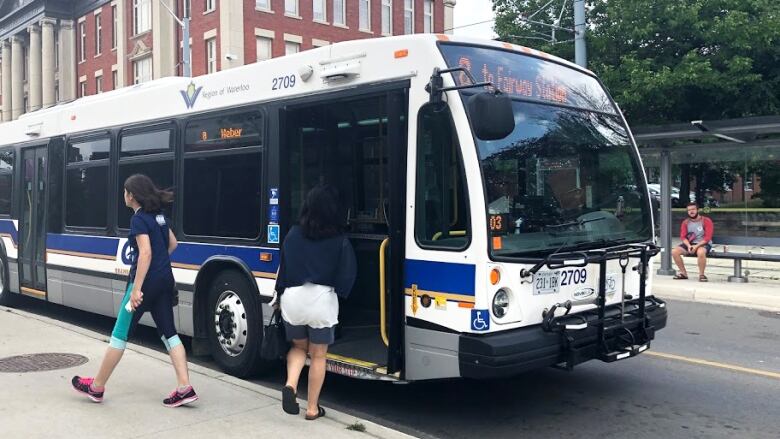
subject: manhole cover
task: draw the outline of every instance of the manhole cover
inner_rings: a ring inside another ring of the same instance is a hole
[[[11,373],[21,373],[28,372],[47,371],[68,368],[84,364],[88,361],[88,358],[81,355],[65,353],[40,353],[0,358],[0,372]]]

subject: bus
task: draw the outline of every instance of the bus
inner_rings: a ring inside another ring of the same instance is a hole
[[[174,311],[180,333],[191,336],[195,353],[209,353],[226,373],[241,377],[269,370],[259,354],[286,231],[296,222],[305,192],[318,183],[329,183],[339,190],[345,230],[358,256],[358,275],[351,295],[340,303],[338,337],[327,358],[327,371],[356,378],[406,382],[434,379],[507,377],[549,365],[566,369],[595,358],[610,363],[644,352],[668,318],[665,303],[650,293],[650,267],[657,252],[646,179],[635,142],[615,102],[592,72],[542,52],[507,43],[425,34],[345,42],[194,78],[169,77],[87,97],[28,114],[0,126],[0,300],[7,304],[19,294],[107,316],[115,316],[124,294],[129,265],[127,235],[131,211],[122,204],[122,181],[139,171],[176,194],[167,214],[180,245],[171,257],[180,300]]]

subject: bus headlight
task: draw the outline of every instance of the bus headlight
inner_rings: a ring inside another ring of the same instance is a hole
[[[496,292],[493,298],[492,307],[493,314],[497,318],[501,318],[506,315],[509,304],[509,295],[508,291],[502,288]]]

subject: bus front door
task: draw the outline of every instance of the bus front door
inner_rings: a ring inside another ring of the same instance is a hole
[[[22,149],[22,202],[19,226],[19,259],[20,287],[21,293],[38,298],[46,299],[46,223],[47,177],[47,149],[45,145]]]
[[[289,208],[291,222],[298,218],[300,206],[307,191],[317,184],[328,183],[339,191],[342,214],[358,263],[357,279],[349,297],[340,301],[339,325],[336,332],[336,341],[329,349],[328,370],[355,377],[371,379],[398,379],[402,370],[401,345],[403,318],[403,292],[401,286],[403,254],[406,154],[406,90],[397,86],[383,91],[374,89],[368,94],[342,94],[319,97],[286,107],[284,113],[286,132],[282,146],[282,192],[290,194]]]

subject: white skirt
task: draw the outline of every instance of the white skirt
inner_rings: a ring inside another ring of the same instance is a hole
[[[288,323],[295,326],[308,326],[315,329],[330,328],[338,323],[339,302],[333,287],[307,283],[302,286],[286,288],[281,297],[281,311],[283,319]]]

